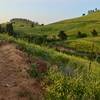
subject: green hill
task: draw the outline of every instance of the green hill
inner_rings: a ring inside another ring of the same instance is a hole
[[[74,98],[74,100],[79,100],[84,99],[82,100],[88,99],[86,100],[93,98],[93,100],[99,100],[100,98],[100,77],[100,64],[94,61],[91,64],[91,66],[89,66],[90,64],[90,60],[86,60],[82,58],[68,55],[60,52],[58,52],[52,49],[34,44],[31,44],[19,39],[15,39],[14,37],[6,35],[0,35],[0,39],[1,43],[12,43],[17,45],[17,48],[24,52],[26,52],[33,60],[36,56],[36,58],[41,59],[47,62],[48,69],[46,73],[39,73],[35,68],[37,67],[34,62],[31,62],[31,64],[32,70],[29,70],[28,72],[30,76],[34,79],[35,78],[39,80],[39,84],[41,81],[41,85],[44,86],[43,89],[44,90],[45,88],[45,95],[44,92],[42,98],[45,100],[49,99],[52,100],[55,98],[58,99],[63,98],[65,98],[60,100],[67,100],[66,99],[70,100]],[[60,94],[64,93],[63,94],[63,95]],[[32,95],[31,97],[33,97]],[[33,84],[32,85],[33,87]]]
[[[90,31],[94,29],[96,29],[99,33],[100,31],[99,32],[100,24],[100,12],[96,12],[85,16],[82,16],[77,18],[61,21],[56,23],[48,24],[50,25],[40,26],[39,26],[32,28],[27,26],[29,25],[25,25],[25,27],[19,27],[21,26],[17,24],[21,24],[23,23],[19,23],[14,25],[15,31],[19,32],[20,33],[22,32],[27,34],[31,33],[32,34],[38,34],[42,35],[45,34],[50,35],[55,34],[53,35],[59,34],[57,33],[61,30],[64,30],[66,33],[67,34],[70,36],[72,36],[76,34],[78,30],[79,31],[83,31],[81,32],[86,33],[89,35],[90,35]]]
[[[23,19],[12,19],[11,22],[13,22],[14,32],[18,34],[18,36],[17,37],[26,41],[37,44],[42,45],[49,46],[47,47],[57,48],[59,52],[60,51],[66,53],[70,55],[72,54],[84,57],[90,55],[92,51],[92,45],[94,44],[93,52],[98,55],[100,54],[100,41],[99,43],[100,35],[99,37],[100,31],[100,12],[95,12],[90,14],[76,18],[61,21],[47,25],[35,25],[37,24],[29,20]],[[62,41],[58,40],[58,35],[61,30],[66,31],[64,32],[68,35],[68,39]],[[83,34],[87,34],[87,37],[83,38],[79,38],[77,37],[78,31],[82,32]],[[91,33],[91,32],[94,28],[98,33],[98,35],[97,37],[93,37]],[[32,27],[32,23],[36,24]],[[62,48],[64,49],[63,51],[61,50]],[[70,52],[73,51],[74,53]]]
[[[31,78],[35,79],[41,84],[42,88],[43,96],[42,95],[43,100],[96,100],[100,100],[100,18],[100,12],[94,12],[94,13],[76,18],[62,21],[54,23],[47,25],[38,25],[32,26],[33,22],[23,19],[14,19],[10,21],[13,23],[7,23],[12,29],[12,33],[7,32],[7,25],[3,23],[3,29],[6,25],[5,32],[0,32],[0,45],[11,44],[16,45],[16,48],[28,55],[28,62],[30,66],[30,70],[27,70],[27,72],[31,77]],[[61,30],[65,31],[63,32],[69,37],[64,39],[59,38],[58,34]],[[83,33],[87,34],[87,36],[83,38],[84,37],[78,37],[77,34],[79,30]],[[98,34],[94,37],[91,33],[91,32],[94,28],[96,30]],[[46,67],[45,72],[41,72],[42,69]],[[13,54],[12,50],[10,54]],[[9,26],[8,29],[10,31]],[[37,64],[35,63],[39,61]],[[13,30],[14,27],[14,32]]]

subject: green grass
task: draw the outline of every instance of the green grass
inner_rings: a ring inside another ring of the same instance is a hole
[[[57,36],[57,34],[58,34],[60,30],[64,30],[69,37],[68,40],[62,41],[54,41],[53,43],[53,41],[49,43],[46,43],[46,46],[61,46],[65,48],[71,48],[77,51],[82,52],[91,52],[91,47],[94,42],[94,52],[100,54],[100,41],[99,43],[100,36],[96,37],[92,37],[90,34],[90,31],[95,28],[99,34],[100,32],[100,21],[99,16],[100,18],[100,12],[95,12],[95,13],[84,16],[83,16],[76,18],[71,19],[58,22],[43,26],[39,26],[31,27],[30,24],[26,23],[22,21],[16,21],[15,24],[13,24],[15,32],[19,33],[18,38],[23,39],[27,41],[29,40],[23,38],[30,38],[30,36],[37,37],[38,37],[38,35],[42,36],[46,34],[47,35],[49,36],[47,37],[55,37],[51,35],[53,35]],[[77,38],[77,33],[79,30],[84,33],[88,34],[88,37],[83,39],[84,38]],[[35,43],[34,41],[35,41],[37,40],[34,40],[38,38],[33,38],[32,42]],[[45,57],[47,55],[44,55],[44,59]],[[40,37],[38,40],[39,41]],[[23,24],[23,28],[22,26]],[[44,44],[45,46],[45,43]]]
[[[55,23],[43,26],[39,26],[32,28],[27,24],[24,25],[24,27],[20,27],[21,24],[23,24],[19,22],[19,23],[14,24],[15,29],[16,31],[21,33],[22,32],[28,34],[30,33],[35,34],[39,34],[44,35],[42,34],[53,35],[51,34],[57,35],[60,30],[64,30],[69,36],[72,36],[76,34],[78,30],[79,32],[79,30],[81,31],[88,34],[89,35],[90,35],[90,31],[95,28],[100,34],[100,12],[95,12],[97,13],[89,14],[89,15],[76,18],[62,21]]]
[[[64,54],[65,53],[58,52],[52,49],[50,49],[46,47],[41,46],[33,44],[30,44],[22,40],[13,38],[14,37],[10,37],[7,35],[0,35],[0,39],[3,40],[4,40],[16,43],[17,44],[23,49],[23,51],[27,52],[30,56],[31,55],[38,57],[47,61],[51,64],[56,65],[54,64],[61,66],[61,67],[65,67],[69,66],[77,68],[78,66],[78,68],[82,68],[86,67],[86,69],[89,65],[89,61],[81,58],[79,57],[72,56]],[[99,67],[100,65],[98,63],[94,62],[93,61],[92,66]]]
[[[64,75],[61,71],[56,68],[55,68],[48,70],[48,76],[47,74],[46,79],[43,83],[44,86],[45,84],[46,91],[45,96],[46,100],[54,100],[52,99],[59,100],[99,100],[100,98],[100,80],[99,73],[89,72],[88,73],[83,71],[81,73],[75,72],[77,73],[73,73],[75,74],[71,76]]]
[[[52,45],[56,47],[59,46],[66,48],[70,48],[76,51],[83,52],[87,52],[91,53],[92,51],[91,52],[93,43],[94,45],[93,51],[97,54],[100,54],[100,36],[96,37],[89,37],[81,39],[72,40],[68,40],[62,41],[54,42],[48,45],[52,46]]]
[[[42,59],[48,62],[50,67],[48,68],[54,68],[53,70],[47,71],[49,72],[45,75],[44,76],[46,80],[43,80],[43,87],[45,83],[45,85],[44,90],[45,88],[45,94],[44,96],[45,100],[54,100],[52,99],[59,100],[72,100],[70,99],[79,100],[86,100],[84,99],[91,100],[99,100],[100,96],[100,64],[97,64],[99,63],[93,61],[91,65],[90,71],[89,69],[89,65],[90,61],[79,57],[73,56],[68,55],[60,52],[58,52],[52,49],[34,44],[29,43],[24,41],[24,40],[19,39],[15,39],[15,38],[6,34],[0,34],[0,40],[2,41],[6,41],[12,43],[14,43],[22,50],[33,57],[38,57],[36,58]],[[70,76],[65,76],[65,74],[64,74],[67,67],[74,69],[74,75]],[[55,66],[58,66],[59,70],[58,68],[55,72]],[[33,75],[32,73],[34,73],[35,75],[34,70],[30,73]],[[51,81],[51,82],[49,85],[48,82]],[[20,94],[23,95],[23,94],[24,93]]]
[[[15,43],[18,47],[20,49],[25,52],[33,58],[35,57],[39,59],[41,59],[47,62],[49,67],[50,68],[54,68],[53,70],[49,69],[48,73],[47,73],[45,77],[46,81],[53,81],[49,85],[44,81],[46,93],[46,100],[54,100],[52,99],[59,100],[99,100],[100,98],[100,63],[95,62],[97,61],[92,61],[90,68],[89,69],[90,61],[90,60],[80,57],[82,56],[77,56],[73,54],[68,54],[61,52],[57,51],[50,47],[55,47],[60,46],[66,48],[71,48],[71,49],[76,51],[77,52],[84,52],[91,53],[93,43],[94,45],[93,52],[100,55],[100,12],[96,12],[96,13],[91,14],[72,19],[62,21],[43,26],[39,26],[31,27],[30,23],[28,23],[21,21],[16,21],[14,25],[13,23],[14,29],[14,31],[19,34],[17,38],[15,38],[12,36],[7,35],[7,33],[1,33],[0,36],[0,41],[6,41],[11,43]],[[38,38],[39,36],[43,36],[47,35],[49,38],[56,37],[57,39],[57,36],[60,30],[64,30],[69,37],[68,40],[64,40],[62,41],[58,40],[45,43],[40,43],[41,45],[34,44],[35,42],[31,43],[27,42],[29,40],[25,39],[26,37],[30,38],[30,36],[35,36],[32,41],[40,40],[42,38]],[[65,76],[65,72],[66,68],[70,68],[74,69],[74,75],[70,76]],[[77,32],[80,31],[83,33],[85,33],[89,36],[85,38],[77,38]],[[99,34],[97,37],[95,37],[91,36],[91,31],[95,28]],[[36,74],[35,72],[33,64],[32,65],[33,68],[31,72],[30,71],[31,76],[37,76],[37,72]],[[4,26],[5,28],[5,24],[1,24]],[[59,68],[55,69],[55,66]]]

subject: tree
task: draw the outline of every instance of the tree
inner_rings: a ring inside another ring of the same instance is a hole
[[[31,27],[34,27],[34,23],[33,24],[32,22]]]
[[[81,33],[82,35],[81,31],[77,31],[79,32],[77,33],[78,37],[81,37]]]
[[[7,23],[6,27],[6,31],[11,34],[13,34],[14,30],[13,32],[13,27],[12,23]]]
[[[98,11],[97,7],[96,9],[95,7],[95,11]]]
[[[2,28],[0,23],[0,34],[2,32]]]
[[[44,26],[44,24],[41,24],[41,26]]]
[[[92,32],[91,31],[92,36],[98,36],[98,33],[94,28]]]
[[[83,13],[82,16],[85,16],[85,13]]]
[[[77,36],[78,38],[82,38],[87,37],[87,34],[83,33],[80,31],[78,31]]]
[[[68,39],[66,38],[68,37],[64,31],[60,31],[58,35],[58,37],[62,40]]]

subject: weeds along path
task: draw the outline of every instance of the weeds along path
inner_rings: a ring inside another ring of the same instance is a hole
[[[35,79],[31,79],[27,72],[27,69],[29,69],[29,65],[27,59],[28,61],[28,58],[22,51],[18,50],[14,44],[3,44],[5,45],[0,45],[0,100],[31,100],[35,99],[36,100],[40,100],[41,96],[41,89],[40,85]]]

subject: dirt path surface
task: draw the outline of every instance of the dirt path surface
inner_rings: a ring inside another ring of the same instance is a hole
[[[0,46],[0,100],[42,100],[41,95],[41,89],[40,85],[35,79],[31,79],[28,74],[26,70],[29,69],[29,65],[27,61],[27,57],[24,53],[17,49],[16,50],[16,46],[13,44],[5,44]]]

